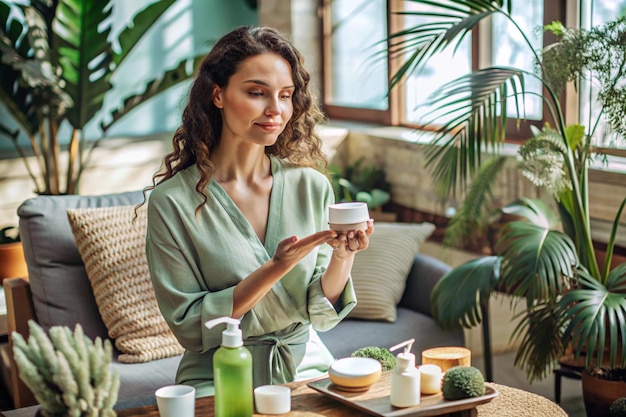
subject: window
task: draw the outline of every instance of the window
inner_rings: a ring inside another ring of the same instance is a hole
[[[600,25],[614,19],[617,16],[626,16],[626,0],[606,0],[600,1],[584,0],[582,6],[580,18],[580,25],[584,28],[590,28],[594,26]],[[594,137],[596,141],[595,145],[603,148],[603,152],[607,154],[612,154],[626,157],[626,141],[619,137],[616,133],[609,130],[609,126],[605,117],[601,117],[600,122],[596,129]],[[587,119],[591,108],[592,119],[595,120],[598,116],[597,107],[595,104],[597,101],[597,86],[583,80],[581,84],[579,99],[579,113],[581,120]]]
[[[387,22],[387,0],[324,0],[324,48],[326,52],[324,68],[324,102],[328,113],[334,115],[342,114],[344,119],[363,119],[379,123],[390,123],[389,115],[389,101],[386,95],[387,87],[388,62],[385,53],[386,45],[380,41],[385,39],[388,33]]]
[[[386,16],[386,6],[384,0],[362,0],[358,2],[353,0],[336,0],[331,2],[332,27],[330,36],[332,60],[331,75],[332,87],[329,91],[328,102],[334,105],[350,107],[364,107],[377,110],[387,110],[388,104],[385,97],[387,87],[386,83],[387,65],[386,59],[379,59],[372,65],[371,61],[374,55],[384,53],[384,45],[378,41],[385,38],[387,32],[386,19],[380,17]]]
[[[512,66],[534,72],[534,57],[525,42],[503,17],[496,15],[489,25],[482,25],[476,29],[451,53],[442,54],[428,63],[421,73],[409,76],[404,84],[387,95],[386,83],[399,64],[385,55],[386,49],[380,43],[387,35],[417,24],[416,17],[397,13],[431,6],[418,6],[415,2],[399,0],[324,0],[325,48],[324,101],[326,113],[332,118],[417,127],[422,126],[429,109],[423,105],[431,93],[438,90],[443,84],[475,69],[491,65]],[[541,27],[556,20],[571,26],[577,24],[569,16],[580,15],[584,27],[603,22],[625,12],[626,0],[579,0],[529,0],[525,2],[515,2],[512,12],[528,40],[536,51],[540,51],[544,44],[553,42],[551,36],[543,33]],[[513,119],[507,129],[507,137],[511,139],[524,139],[530,136],[528,124],[542,125],[548,114],[541,97],[541,84],[539,80],[526,79],[526,87],[535,92],[525,101],[524,116],[528,123],[518,127]],[[593,95],[580,94],[578,107],[581,112],[593,105]],[[515,109],[512,103],[508,107],[510,117]],[[614,142],[608,134],[603,136]],[[578,8],[572,14],[571,7]],[[571,109],[573,115],[579,109]]]

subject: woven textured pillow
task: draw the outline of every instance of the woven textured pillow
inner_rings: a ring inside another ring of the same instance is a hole
[[[73,209],[67,211],[69,221],[75,238],[76,244],[85,266],[101,316],[111,338],[120,352],[117,360],[124,363],[138,363],[178,355],[184,350],[171,332],[159,310],[150,277],[145,251],[145,239],[147,223],[146,209],[138,210],[138,217],[134,220],[134,206],[111,206],[113,207]]]
[[[407,276],[412,266],[414,258],[418,253],[420,245],[434,232],[435,226],[430,223],[388,223],[376,222],[374,232],[370,239],[368,249],[357,253],[351,272],[357,300],[355,308],[349,313],[348,317],[371,320],[394,322],[397,317],[397,305],[401,299],[405,289]]]

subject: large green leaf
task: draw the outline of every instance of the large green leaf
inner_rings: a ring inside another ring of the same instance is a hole
[[[611,368],[619,367],[626,368],[626,330],[623,325],[626,321],[626,262],[618,266],[610,272],[606,286],[592,276],[584,268],[579,270],[580,287],[565,294],[559,302],[559,315],[567,326],[563,336],[566,343],[571,341],[577,356],[586,352],[586,363],[588,367],[594,362],[600,364],[605,363],[604,353],[607,346],[609,354],[608,362]]]
[[[119,34],[118,39],[120,46],[120,50],[115,52],[113,59],[114,68],[120,65],[146,33],[170,6],[174,4],[175,0],[159,0],[147,6],[136,15],[130,24],[123,29]]]
[[[554,313],[554,304],[551,302],[538,304],[527,310],[520,315],[521,319],[512,334],[512,339],[520,338],[520,346],[517,351],[514,363],[517,367],[525,369],[529,382],[536,380],[543,380],[551,373],[563,351],[562,332],[558,318]]]
[[[449,185],[448,191],[454,194],[458,180],[464,186],[477,170],[481,163],[483,152],[489,150],[494,154],[498,153],[499,145],[504,142],[506,129],[506,101],[509,96],[517,97],[521,95],[524,89],[524,72],[516,69],[500,67],[494,67],[472,72],[446,84],[433,95],[425,105],[433,107],[427,116],[426,124],[439,124],[433,141],[434,146],[428,148],[427,166],[435,165],[432,176],[439,183]],[[449,152],[457,152],[456,163],[451,164]],[[450,119],[442,124],[436,121]]]
[[[35,87],[48,85],[56,79],[49,69],[50,65],[49,60],[37,59],[29,56],[29,40],[37,40],[41,48],[45,48],[48,43],[46,35],[44,19],[36,12],[30,15],[32,28],[23,24],[26,7],[10,7],[6,4],[0,2],[0,63],[0,83],[2,87],[0,91],[0,99],[6,106],[9,113],[22,128],[31,134],[37,131],[40,116],[37,112],[35,106],[40,100],[34,98]],[[44,71],[44,65],[48,67],[48,71]]]
[[[547,300],[554,300],[568,289],[570,280],[574,275],[574,268],[579,264],[575,246],[569,237],[560,231],[552,230],[524,221],[513,221],[504,226],[501,232],[501,237],[496,246],[497,253],[503,257],[502,268],[502,288],[509,293],[526,298],[528,306],[532,306],[536,301]]]
[[[162,76],[147,83],[143,91],[139,94],[133,95],[124,99],[123,107],[116,109],[112,114],[112,120],[101,123],[101,129],[105,132],[115,123],[122,118],[139,105],[147,101],[151,98],[188,79],[193,75],[194,71],[204,58],[206,54],[201,54],[192,59],[184,60],[180,62],[178,66],[165,72]]]
[[[64,89],[72,98],[74,105],[68,113],[67,118],[74,128],[82,129],[102,107],[104,94],[111,89],[110,79],[112,74],[110,67],[112,56],[111,46],[108,39],[110,34],[112,9],[110,5],[110,0],[94,0],[87,2],[80,0],[64,0],[59,2],[53,23],[53,31],[59,62],[63,69],[62,77],[65,83]]]
[[[66,89],[77,104],[68,115],[69,122],[76,128],[82,129],[102,107],[105,94],[112,88],[110,80],[116,69],[129,54],[145,34],[174,2],[173,0],[162,0],[150,4],[140,11],[127,26],[123,28],[118,37],[120,48],[115,53],[110,40],[112,7],[109,0],[97,0],[90,2],[78,0],[64,0],[59,3],[54,24],[54,31],[59,43],[60,62],[63,66],[63,77],[67,84]],[[183,60],[177,69],[168,71],[161,77],[149,83],[145,92],[137,95],[125,104],[125,109],[130,110],[129,105],[134,107],[175,84],[190,77],[191,73],[179,70],[186,65]]]
[[[481,307],[487,303],[500,278],[500,269],[501,257],[490,256],[476,259],[461,265],[447,273],[436,285],[431,294],[431,300],[433,317],[442,328],[449,329],[464,327],[469,328],[477,325],[482,321]]]
[[[17,123],[29,133],[33,133],[36,129],[38,125],[35,109],[33,108],[32,91],[24,86],[20,86],[20,71],[11,65],[2,65],[0,68],[0,83],[2,87],[0,90],[0,101],[4,103],[9,113]],[[5,43],[6,39],[0,33],[0,52],[3,62],[10,60],[15,51],[12,45]]]
[[[536,225],[546,229],[553,229],[557,227],[559,223],[559,218],[545,202],[539,199],[525,198],[519,198],[516,202],[507,205],[501,209],[503,213],[521,217]]]

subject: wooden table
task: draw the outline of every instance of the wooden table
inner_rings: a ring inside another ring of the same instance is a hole
[[[286,384],[292,388],[292,397],[291,412],[282,416],[297,417],[316,417],[320,416],[329,417],[365,417],[370,415],[359,411],[347,405],[340,403],[317,392],[309,388],[303,383]],[[214,397],[197,398],[196,404],[195,417],[214,417]],[[118,412],[118,417],[160,417],[156,406],[149,406],[130,410],[126,410]],[[263,416],[255,413],[254,416]]]
[[[556,417],[560,416],[567,417],[566,413],[556,404],[544,397],[517,389],[495,384],[491,384],[500,394],[491,401],[472,409],[443,414],[439,416],[456,417],[478,417],[497,416],[532,417],[543,416]],[[290,413],[282,415],[284,417],[371,417],[371,415],[327,396],[308,387],[305,382],[287,384],[292,390],[292,409]],[[158,408],[154,405],[118,411],[118,417],[159,417]],[[200,417],[214,417],[214,397],[204,397],[196,400],[195,416]],[[16,410],[4,411],[2,415],[6,417],[34,417],[38,407],[35,406]],[[258,417],[263,415],[253,414]]]
[[[372,415],[323,394],[307,386],[305,382],[285,384],[292,389],[291,398],[291,412],[282,416],[297,417],[372,417]],[[197,398],[195,414],[198,417],[214,417],[214,397]],[[118,412],[118,417],[159,417],[159,413],[155,406],[150,406]],[[442,416],[455,417],[477,417],[476,408],[459,412],[438,414]],[[262,416],[262,414],[253,414],[256,416]],[[374,390],[374,386],[370,391]]]

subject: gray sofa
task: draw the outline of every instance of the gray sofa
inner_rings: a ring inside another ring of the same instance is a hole
[[[20,230],[29,271],[29,282],[13,279],[5,281],[7,297],[30,295],[30,300],[7,300],[10,308],[23,308],[32,301],[33,313],[38,323],[46,328],[56,325],[65,325],[73,328],[76,323],[80,323],[90,337],[107,337],[107,331],[99,314],[87,275],[75,242],[66,214],[68,208],[99,207],[117,205],[135,205],[143,200],[142,192],[137,191],[97,196],[41,196],[25,201],[18,209]],[[413,337],[416,341],[413,348],[418,360],[420,351],[433,346],[464,346],[463,331],[442,331],[430,316],[430,302],[429,297],[432,287],[449,268],[446,264],[428,256],[418,255],[408,278],[405,293],[398,307],[398,318],[394,323],[347,319],[330,331],[319,335],[336,357],[348,356],[356,349],[363,346],[389,346]],[[114,365],[119,371],[121,378],[121,387],[116,408],[121,409],[155,403],[154,392],[158,387],[173,383],[180,356],[138,364],[123,364],[114,360]],[[22,311],[12,313],[17,322],[13,328],[25,333],[25,322],[30,315]],[[23,387],[17,386],[14,378],[13,397],[24,395]],[[30,405],[28,400],[17,398],[16,404],[23,406]]]

